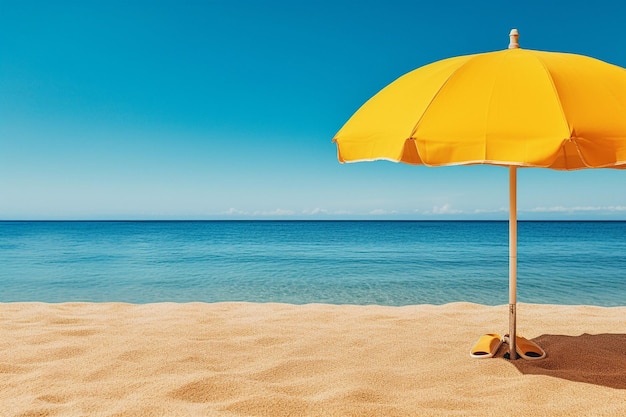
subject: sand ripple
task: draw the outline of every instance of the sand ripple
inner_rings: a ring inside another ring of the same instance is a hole
[[[626,307],[604,308],[579,306],[519,305],[518,310],[519,333],[540,343],[548,353],[546,360],[510,362],[502,358],[504,349],[492,360],[471,360],[468,350],[482,333],[507,331],[507,306],[490,307],[464,303],[435,306],[390,307],[232,303],[166,303],[142,305],[73,303],[69,304],[11,303],[0,305],[0,416],[356,416],[440,416],[449,415],[566,416],[575,415],[626,416]]]

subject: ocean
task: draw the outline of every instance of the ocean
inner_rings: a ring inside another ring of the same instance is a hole
[[[504,221],[145,221],[108,222],[0,222],[0,302],[126,302],[130,303],[247,301],[256,302],[402,305],[419,304],[440,304],[462,301],[491,305],[508,304],[508,222]],[[523,222],[518,224],[518,302],[610,306],[626,306],[626,222]]]

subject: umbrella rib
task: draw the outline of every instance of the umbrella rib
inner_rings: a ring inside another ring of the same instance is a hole
[[[426,107],[421,113],[419,118],[413,127],[409,136],[406,140],[415,140],[415,134],[421,122],[428,110],[444,88],[445,88],[448,83],[456,74],[460,70],[467,64],[467,61],[458,66],[446,79],[437,90],[430,101]],[[419,155],[419,149],[416,145],[417,151]],[[424,160],[423,159],[420,154],[420,159]]]
[[[494,163],[488,157],[488,150],[487,150],[489,139],[488,130],[488,126],[491,114],[492,104],[494,97],[493,93],[496,85],[497,80],[494,76],[491,83],[491,89],[489,95],[489,101],[486,107],[485,112],[486,112],[485,117],[484,135],[483,148],[483,161],[487,163]],[[504,54],[498,57],[500,58],[497,62],[498,68],[501,68],[503,62],[508,56]],[[509,162],[505,164],[508,166],[516,166],[517,164]],[[498,70],[497,75],[501,77]]]
[[[540,64],[544,70],[547,77],[554,92],[554,97],[556,97],[557,102],[560,109],[560,113],[563,119],[563,121],[566,126],[569,133],[569,137],[564,139],[568,140],[572,140],[572,130],[570,126],[564,111],[563,106],[559,92],[554,82],[553,76],[548,67],[538,55],[532,53],[532,55]]]
[[[570,125],[565,113],[559,92],[556,86],[552,75],[548,67],[541,58],[541,57],[533,53],[533,56],[540,64],[544,70],[548,78],[554,92],[554,97],[556,98],[564,124],[566,125],[569,133],[569,137],[565,138],[561,146],[563,152],[563,156],[565,161],[566,170],[568,165],[568,160],[567,155],[565,152],[565,143],[569,141],[573,142],[574,145],[580,159],[585,166],[588,167],[590,166],[585,159],[581,152],[577,142],[574,137],[575,130]]]

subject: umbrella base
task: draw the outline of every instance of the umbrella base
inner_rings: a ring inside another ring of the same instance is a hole
[[[496,357],[503,343],[509,346],[509,351],[503,354],[502,357],[508,360],[514,360],[521,358],[529,360],[534,360],[546,358],[546,352],[534,342],[518,335],[513,338],[507,333],[502,337],[496,333],[483,334],[469,352],[472,358],[491,358]],[[513,359],[511,359],[511,352],[514,352]]]
[[[522,357],[523,359],[532,360],[542,359],[546,357],[545,351],[538,345],[532,341],[525,338],[521,336],[515,336],[515,358]],[[511,346],[514,340],[507,334],[503,337],[503,343],[507,344]],[[511,360],[511,355],[509,351],[502,356],[507,359]]]

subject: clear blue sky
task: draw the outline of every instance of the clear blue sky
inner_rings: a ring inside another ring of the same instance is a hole
[[[362,103],[395,78],[418,67],[442,58],[507,48],[510,28],[519,28],[522,48],[580,53],[625,67],[624,19],[626,8],[620,1],[456,1],[338,0],[305,2],[268,0],[32,1],[0,0],[0,219],[418,219],[507,219],[508,170],[494,166],[428,168],[383,162],[340,165],[337,161],[333,135]],[[626,219],[626,171],[607,170],[562,172],[525,168],[519,172],[519,219]]]

